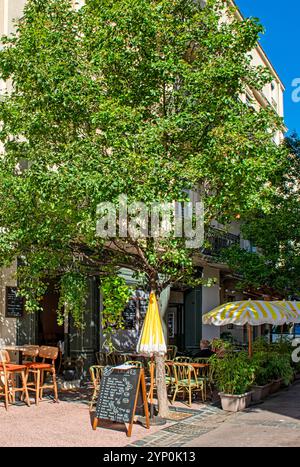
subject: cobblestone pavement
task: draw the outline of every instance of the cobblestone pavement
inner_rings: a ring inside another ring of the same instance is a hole
[[[191,441],[191,440],[211,431],[216,429],[219,425],[221,423],[231,415],[214,406],[207,406],[194,412],[194,415],[177,423],[173,423],[157,432],[152,434],[129,445],[130,446],[139,447],[143,446],[176,447],[182,446]]]
[[[275,447],[300,447],[300,381],[292,386],[270,397],[263,403],[252,406],[245,411],[235,414],[223,411],[216,407],[210,406],[200,409],[198,413],[189,418],[174,424],[134,442],[129,446],[151,446],[174,447],[181,446],[198,447],[225,447],[229,446],[242,447],[254,447],[258,446]]]

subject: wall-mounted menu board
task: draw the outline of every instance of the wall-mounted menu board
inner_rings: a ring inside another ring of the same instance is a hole
[[[136,367],[128,367],[128,370],[122,366],[121,368],[115,367],[107,367],[104,369],[100,384],[100,388],[93,425],[94,431],[97,427],[99,419],[109,420],[115,422],[130,424],[126,435],[131,436],[132,427],[134,416],[138,414],[146,417],[146,427],[149,428],[149,418],[145,383],[144,370]]]
[[[124,325],[125,329],[134,329],[140,330],[141,328],[147,311],[149,299],[149,293],[142,290],[142,289],[138,289],[134,291],[132,296],[125,308],[123,312]]]
[[[17,287],[13,287],[7,286],[6,289],[6,301],[5,316],[8,318],[16,318],[21,317],[23,316],[24,304],[24,298],[17,295]]]

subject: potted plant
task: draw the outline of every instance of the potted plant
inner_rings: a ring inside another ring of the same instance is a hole
[[[232,351],[233,347],[232,343],[228,341],[221,339],[214,338],[212,341],[211,346],[212,351],[217,355],[220,357],[221,357],[227,352]]]
[[[269,355],[269,359],[268,363],[270,375],[272,381],[272,385],[270,389],[270,394],[277,392],[280,388],[281,384],[289,385],[293,378],[293,371],[292,367],[290,363],[290,355],[286,354],[280,354],[276,352],[271,352]]]
[[[254,367],[246,352],[227,352],[220,359],[216,354],[210,359],[216,384],[220,392],[219,393],[221,400],[222,409],[228,411],[236,412],[245,409],[250,404],[251,398],[251,392],[248,391],[254,379]]]
[[[272,385],[270,368],[268,364],[269,358],[269,353],[265,351],[259,351],[254,353],[252,359],[254,370],[254,383],[251,387],[252,393],[252,398],[253,402],[258,402],[263,399],[267,397],[270,391]]]

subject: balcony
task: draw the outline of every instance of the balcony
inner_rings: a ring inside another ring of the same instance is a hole
[[[237,235],[225,232],[223,230],[212,228],[206,233],[205,240],[205,246],[201,249],[201,253],[208,256],[218,256],[224,248],[228,248],[235,245],[240,245],[240,235]]]

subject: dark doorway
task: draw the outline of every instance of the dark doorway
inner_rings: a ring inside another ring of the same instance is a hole
[[[39,313],[38,322],[38,345],[44,345],[57,346],[57,343],[64,340],[64,327],[57,324],[57,314],[59,298],[59,293],[56,287],[55,281],[50,281],[47,291],[43,298],[42,302],[42,306],[43,310]]]
[[[189,352],[193,353],[199,350],[199,344],[202,337],[202,287],[201,286],[191,289],[185,292],[184,312],[185,332],[185,347]]]
[[[184,309],[182,304],[169,304],[167,312],[167,317],[168,339],[168,345],[175,345],[178,349],[178,351],[183,351],[185,346],[184,337]]]

